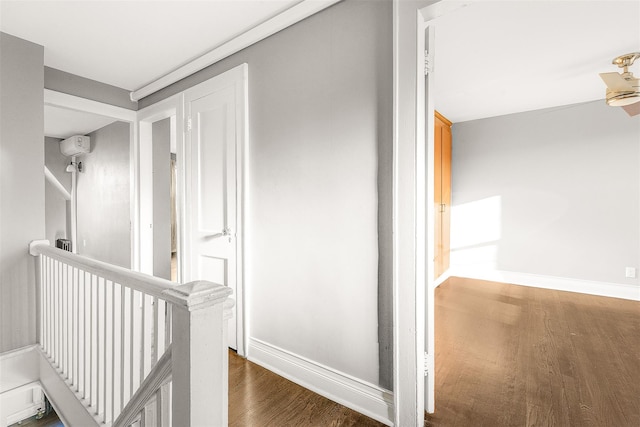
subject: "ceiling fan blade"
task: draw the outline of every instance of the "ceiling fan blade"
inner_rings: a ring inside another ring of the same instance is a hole
[[[619,73],[613,72],[608,73],[601,73],[599,74],[602,79],[610,90],[616,92],[634,92],[634,89],[629,82],[622,77]]]
[[[629,116],[635,116],[639,114],[640,114],[640,98],[639,101],[622,107]]]

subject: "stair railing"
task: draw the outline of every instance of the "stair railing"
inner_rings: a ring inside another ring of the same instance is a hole
[[[233,302],[227,298],[232,291],[227,287],[209,282],[199,281],[182,285],[81,256],[49,246],[49,241],[33,241],[28,250],[36,258],[36,274],[38,286],[39,342],[43,353],[98,424],[115,426],[144,425],[173,426],[208,425],[223,426],[227,424],[228,370],[227,322]]]

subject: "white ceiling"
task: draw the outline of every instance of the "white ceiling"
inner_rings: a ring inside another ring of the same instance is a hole
[[[83,112],[46,105],[44,107],[44,116],[45,120],[44,124],[45,136],[65,139],[74,135],[86,135],[93,131],[101,128],[116,121],[112,118],[91,113]]]
[[[45,65],[54,68],[129,90],[136,90],[271,18],[302,0],[216,0],[194,1],[57,1],[31,1],[1,0],[0,5],[0,27],[2,31],[44,46]]]
[[[435,105],[440,112],[454,122],[458,122],[550,107],[604,99],[605,85],[597,74],[620,70],[610,62],[615,56],[640,50],[640,1],[520,1],[477,1],[436,20]],[[635,64],[633,70],[640,76],[640,64]]]
[[[436,25],[436,108],[454,122],[594,100],[604,98],[604,85],[597,73],[617,70],[609,61],[617,55],[640,50],[640,1],[518,0],[473,0],[470,5],[439,18]],[[30,1],[0,0],[0,30],[45,46],[45,65],[71,73],[131,90],[138,89],[296,4],[302,0],[114,1]]]

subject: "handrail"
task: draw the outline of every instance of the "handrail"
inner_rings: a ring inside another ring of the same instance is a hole
[[[227,321],[231,316],[233,301],[229,297],[233,290],[225,286],[205,281],[179,284],[51,247],[46,239],[29,243],[29,253],[39,258],[36,264],[40,317],[39,344],[52,365],[93,417],[110,426],[128,426],[139,418],[143,424],[151,406],[155,404],[157,420],[163,425],[168,415],[167,398],[171,403],[171,418],[174,425],[201,425],[212,421],[216,425],[226,425],[228,396]],[[169,395],[163,385],[172,380],[172,391]]]
[[[158,361],[149,374],[145,379],[138,390],[124,408],[119,416],[111,427],[126,427],[132,424],[154,395],[162,386],[171,380],[172,368],[171,360],[172,352],[172,346],[169,346],[163,355]]]
[[[174,282],[131,270],[79,255],[50,246],[47,241],[33,241],[29,247],[29,253],[33,256],[44,255],[57,260],[62,261],[71,266],[80,268],[87,272],[92,273],[111,281],[119,283],[126,283],[127,287],[154,297],[166,300],[166,301],[190,310],[225,299],[231,294],[231,290],[223,285],[214,285],[209,282],[199,281],[177,286]]]

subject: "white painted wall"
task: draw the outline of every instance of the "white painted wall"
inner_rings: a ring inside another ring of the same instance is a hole
[[[625,278],[625,266],[640,268],[640,117],[629,117],[621,109],[608,107],[603,100],[587,103],[453,124],[451,263],[452,269],[495,270],[622,284],[640,284],[640,279]]]
[[[2,94],[0,109],[0,353],[36,343],[36,298],[34,261],[27,251],[30,240],[45,238],[45,220],[43,124],[43,47],[0,32],[0,89]]]

